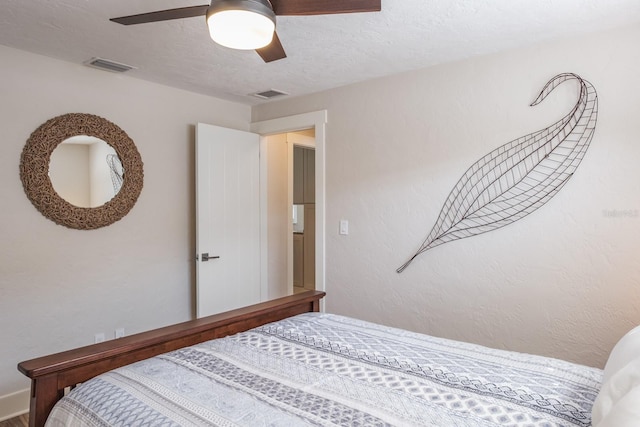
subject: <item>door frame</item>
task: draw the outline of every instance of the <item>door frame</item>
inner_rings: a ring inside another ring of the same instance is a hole
[[[315,162],[316,218],[315,228],[316,234],[316,251],[315,255],[316,265],[316,290],[325,291],[325,215],[326,211],[325,200],[326,193],[325,188],[325,143],[327,116],[327,110],[321,110],[312,112],[251,123],[250,131],[260,135],[260,197],[261,261],[260,265],[261,273],[261,294],[264,298],[268,293],[268,283],[267,258],[268,254],[267,239],[267,163],[266,146],[267,142],[265,136],[297,131],[314,128],[315,132]],[[325,302],[321,301],[321,310]]]

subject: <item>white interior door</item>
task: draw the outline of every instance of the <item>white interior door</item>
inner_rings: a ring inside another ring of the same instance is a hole
[[[260,137],[256,134],[199,123],[196,129],[196,303],[197,318],[256,303],[261,300],[260,265],[260,173],[259,169]]]

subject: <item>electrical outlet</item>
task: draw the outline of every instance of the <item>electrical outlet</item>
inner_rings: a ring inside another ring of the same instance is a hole
[[[123,328],[116,328],[114,332],[114,336],[116,339],[121,338],[125,336],[125,329]]]
[[[105,341],[105,334],[101,332],[102,333],[96,333],[94,336],[94,342],[96,343],[100,343]]]

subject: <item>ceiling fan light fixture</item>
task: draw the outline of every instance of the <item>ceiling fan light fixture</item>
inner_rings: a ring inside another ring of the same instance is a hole
[[[264,47],[271,43],[275,29],[275,14],[268,0],[213,0],[207,11],[207,22],[211,38],[217,43],[223,46],[235,49],[252,50]]]

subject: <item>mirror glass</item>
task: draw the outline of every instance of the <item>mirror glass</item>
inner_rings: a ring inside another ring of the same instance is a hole
[[[78,135],[66,139],[57,146],[51,155],[49,166],[49,177],[53,187],[59,196],[74,206],[88,208],[100,207],[117,195],[122,186],[124,174],[123,166],[114,148],[101,139],[85,135]]]

